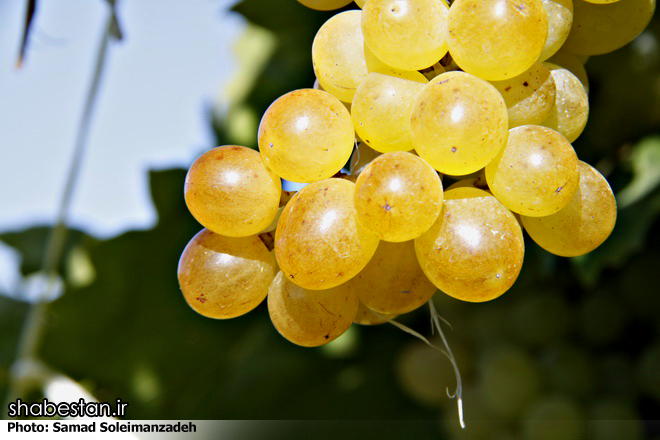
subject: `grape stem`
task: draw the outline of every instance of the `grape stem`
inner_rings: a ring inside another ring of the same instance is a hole
[[[112,37],[117,38],[117,24],[115,2],[110,2],[108,17],[97,51],[93,76],[88,89],[75,141],[74,151],[63,193],[59,205],[56,221],[49,235],[40,272],[43,274],[40,298],[32,304],[25,319],[17,349],[16,357],[10,372],[10,382],[6,396],[5,409],[8,404],[24,394],[28,386],[43,385],[48,378],[40,374],[30,375],[22,378],[23,366],[35,360],[45,328],[48,299],[57,284],[57,269],[60,263],[67,235],[67,217],[73,194],[80,172],[94,108],[105,64],[108,45]]]
[[[442,317],[438,313],[432,300],[429,303],[431,318],[432,333],[437,330],[443,343],[444,348],[438,346],[429,341],[427,338],[416,331],[394,320],[389,320],[388,322],[403,331],[419,339],[431,347],[442,353],[450,362],[454,371],[456,379],[456,389],[452,394],[447,387],[446,391],[450,399],[456,399],[457,403],[458,417],[461,428],[466,429],[464,418],[462,392],[462,381],[459,369],[455,358],[442,329],[441,324],[441,320],[447,324],[451,329],[451,325]]]

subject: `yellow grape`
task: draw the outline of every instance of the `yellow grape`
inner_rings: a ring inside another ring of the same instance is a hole
[[[362,225],[383,240],[398,242],[410,240],[424,233],[435,221],[441,209],[443,196],[442,183],[437,173],[426,161],[415,155],[405,152],[390,152],[377,157],[361,172],[356,181],[354,198],[358,219]]]
[[[521,269],[524,255],[524,243],[521,229],[513,214],[488,192],[473,188],[464,187],[445,192],[444,208],[435,224],[423,235],[415,240],[415,249],[418,260],[427,278],[444,293],[460,300],[471,302],[482,302],[491,300],[501,295],[513,285]]]
[[[536,63],[529,69],[517,77],[502,81],[492,82],[504,98],[508,109],[509,123],[509,128],[525,125],[542,123],[549,115],[555,104],[556,89],[554,80],[549,68],[541,63]]]
[[[241,237],[257,234],[269,225],[277,213],[281,190],[281,181],[276,175],[266,168],[257,151],[241,146],[229,145],[212,149],[197,158],[190,168],[186,176],[184,189],[185,201],[192,215],[205,227],[216,233],[228,236]]]
[[[362,27],[365,43],[378,58],[388,65],[405,70],[418,70],[431,66],[442,58],[447,53],[447,16],[449,8],[445,0],[373,0],[364,6],[362,17]]]
[[[652,17],[655,7],[655,0],[622,0],[608,4],[596,4],[580,0],[574,0],[574,16],[572,29],[562,49],[572,53],[584,55],[595,55],[607,53],[620,48],[629,43],[645,29]]]
[[[227,237],[215,234],[205,228],[193,237],[184,250],[178,264],[178,280],[186,302],[197,312],[210,318],[225,319],[241,316],[258,306],[266,298],[268,288],[276,273],[276,264],[273,256],[257,236],[243,237]]]
[[[260,151],[265,165],[279,176],[291,181],[306,183],[320,180],[333,176],[347,163],[354,146],[354,131],[350,114],[341,102],[329,93],[321,90],[309,89],[302,89],[290,92],[282,96],[272,103],[263,115],[259,128],[258,137]]]
[[[379,241],[377,237],[362,226],[358,221],[353,202],[355,185],[347,180],[333,178],[310,184],[296,193],[283,210],[276,230],[275,241],[275,252],[279,266],[291,281],[307,289],[319,290],[332,288],[349,280],[364,268],[375,252]]]
[[[555,66],[567,69],[577,77],[584,87],[588,95],[589,91],[589,80],[582,60],[576,55],[561,50],[548,59],[546,65],[553,70]]]
[[[548,118],[541,124],[559,132],[570,142],[575,141],[583,131],[587,123],[589,112],[589,102],[587,93],[581,81],[572,73],[568,70],[549,63],[545,64],[551,69],[551,73],[554,80],[556,89],[555,104],[549,113]]]
[[[327,290],[309,290],[301,287],[289,281],[281,270],[275,277],[268,291],[268,310],[273,325],[282,336],[291,342],[301,346],[310,347],[320,346],[332,341],[345,332],[351,325],[357,315],[358,307],[358,300],[354,290],[349,284],[343,284]]]
[[[376,312],[366,307],[363,303],[359,302],[357,314],[356,318],[354,320],[354,324],[365,325],[377,325],[385,323],[390,320],[395,319],[397,315],[393,315],[383,314]]]
[[[390,243],[381,241],[375,254],[365,268],[349,282],[354,288],[361,302],[370,309],[382,314],[396,315],[410,312],[418,308],[430,300],[435,293],[437,289],[425,276],[417,260],[413,240],[400,243]]]
[[[572,146],[561,134],[548,128],[535,125],[528,125],[510,129],[508,144],[495,159],[486,166],[486,178],[491,191],[503,205],[513,211],[524,215],[537,217],[550,215],[558,211],[568,204],[579,185],[578,159]]]
[[[508,114],[505,101],[495,87],[486,81],[464,72],[450,71],[439,75],[429,82],[417,97],[414,103],[411,118],[411,133],[414,147],[418,154],[441,173],[453,175],[466,175],[482,168],[493,159],[506,143],[508,132]]]
[[[355,0],[355,2],[358,7],[363,8],[367,0]]]
[[[312,58],[314,71],[323,89],[331,93],[344,102],[351,102],[356,88],[367,75],[368,71],[364,53],[364,44],[361,26],[362,11],[358,10],[349,10],[335,15],[323,24],[315,36],[312,47]]]
[[[590,252],[602,244],[610,234],[615,224],[616,218],[616,201],[607,180],[593,167],[583,162],[579,162],[580,182],[578,189],[569,203],[555,214],[543,217],[530,217],[522,216],[523,225],[533,240],[542,247],[553,254],[568,257],[578,256]]]
[[[383,154],[371,148],[363,142],[359,142],[357,149],[353,154],[349,166],[349,171],[352,176],[359,175],[368,164],[374,159]]]
[[[549,58],[559,50],[568,36],[570,32],[573,19],[573,4],[572,0],[542,0],[548,19],[548,36],[538,61],[544,61]]]
[[[325,11],[338,9],[345,6],[349,4],[353,0],[298,0],[298,2],[309,8],[317,10]]]
[[[372,148],[380,152],[399,151],[406,151],[414,149],[410,137],[410,117],[414,100],[419,93],[425,87],[423,83],[374,72],[369,74],[360,84],[356,91],[352,102],[351,111],[353,122],[357,135]]]
[[[448,17],[448,37],[449,51],[455,61],[464,71],[488,80],[501,80],[514,77],[522,73],[537,61],[545,44],[548,32],[548,24],[547,15],[541,0],[457,0],[451,5]]]

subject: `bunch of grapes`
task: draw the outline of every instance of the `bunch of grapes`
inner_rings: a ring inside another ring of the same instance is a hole
[[[448,3],[444,0],[369,0],[356,2],[361,8],[335,14],[317,31],[311,54],[317,82],[314,88],[291,91],[273,102],[262,117],[258,133],[259,152],[235,144],[209,150],[193,163],[185,180],[185,199],[190,212],[205,227],[186,246],[177,269],[180,285],[188,305],[204,316],[219,319],[238,317],[256,308],[266,297],[273,326],[287,339],[302,346],[319,346],[334,340],[354,323],[376,325],[421,307],[438,291],[463,301],[480,302],[496,299],[512,286],[521,270],[524,254],[523,228],[537,244],[553,254],[569,257],[587,254],[606,240],[615,225],[616,201],[607,181],[595,168],[579,160],[572,145],[586,126],[589,109],[587,77],[582,63],[587,57],[618,49],[636,37],[652,19],[655,0],[458,0]],[[330,10],[348,5],[347,0],[298,0],[313,9]],[[294,194],[282,190],[281,179],[308,184]]]

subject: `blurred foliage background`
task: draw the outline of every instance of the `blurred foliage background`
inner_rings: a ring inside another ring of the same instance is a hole
[[[177,259],[188,240],[200,229],[185,207],[182,192],[185,169],[151,172],[151,189],[160,222],[153,230],[127,233],[104,242],[74,230],[69,234],[59,269],[66,286],[64,295],[46,308],[45,332],[37,354],[44,363],[74,379],[100,401],[129,401],[128,419],[413,420],[417,423],[370,425],[367,433],[350,424],[353,436],[389,438],[524,439],[660,439],[660,223],[660,20],[656,14],[648,30],[634,43],[611,54],[592,58],[586,65],[590,80],[591,115],[585,133],[573,144],[580,158],[596,166],[610,181],[619,203],[618,223],[605,245],[585,257],[566,259],[550,255],[527,239],[524,268],[515,286],[501,298],[485,304],[465,304],[438,293],[434,302],[453,327],[447,334],[464,377],[467,430],[459,431],[454,402],[448,399],[445,390],[454,388],[454,376],[446,359],[394,326],[354,327],[343,337],[323,349],[307,349],[294,346],[279,336],[270,323],[265,304],[244,317],[226,321],[207,320],[189,309],[179,292],[176,276]],[[236,48],[242,71],[225,92],[231,105],[211,119],[219,145],[235,143],[256,147],[256,131],[260,116],[272,101],[290,90],[312,86],[311,42],[317,29],[332,13],[312,11],[291,0],[243,0],[233,8],[251,22]],[[10,373],[28,304],[0,296],[0,393],[5,396],[11,379]],[[0,234],[0,240],[21,251],[23,275],[39,271],[49,226]],[[430,330],[427,308],[400,318],[403,323],[427,335]],[[39,387],[31,390],[33,399],[41,396]]]

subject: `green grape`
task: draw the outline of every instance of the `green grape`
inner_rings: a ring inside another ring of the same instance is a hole
[[[349,170],[351,175],[359,175],[363,170],[372,160],[381,155],[381,153],[371,148],[363,142],[359,142],[357,149],[353,154],[349,166]]]
[[[580,327],[584,340],[595,346],[605,346],[613,343],[621,339],[627,323],[628,314],[622,307],[619,301],[614,297],[602,295],[589,296],[583,303],[580,312]]]
[[[410,122],[413,144],[418,154],[441,173],[453,175],[465,175],[479,170],[491,161],[506,144],[508,123],[508,115],[505,101],[495,87],[487,82],[467,73],[453,71],[440,74],[428,83],[417,97],[414,103]]]
[[[628,402],[610,397],[608,398],[603,398],[591,404],[588,415],[589,421],[589,439],[598,440],[639,440],[646,439],[644,422],[642,421],[639,413],[635,410],[633,402]]]
[[[542,361],[544,376],[548,378],[550,387],[555,390],[580,398],[587,399],[593,394],[597,386],[597,372],[595,364],[587,352],[580,348],[562,344],[548,349],[544,354]],[[522,329],[523,333],[527,329]]]
[[[501,295],[513,285],[521,269],[524,255],[524,245],[522,231],[515,217],[494,197],[489,193],[478,189],[465,187],[445,192],[444,207],[438,219],[431,229],[415,240],[416,255],[425,274],[441,291],[455,298],[470,302],[482,302],[491,300]]]
[[[484,395],[483,400],[486,407],[495,415],[500,417],[521,419],[524,412],[538,395],[540,387],[540,376],[537,365],[527,353],[513,346],[498,345],[488,349],[479,363],[479,368]]]
[[[429,346],[415,342],[407,344],[398,356],[396,367],[397,379],[404,393],[413,400],[425,406],[434,407],[443,404],[455,404],[447,396],[446,390],[452,387],[455,381],[453,368],[441,352]]]
[[[413,149],[412,141],[410,135],[410,117],[413,103],[416,97],[424,87],[423,83],[374,72],[368,75],[359,85],[352,100],[351,113],[353,122],[357,135],[370,147],[382,153],[393,151],[408,151]]]
[[[298,2],[309,8],[317,10],[325,11],[338,9],[345,6],[349,4],[353,0],[298,0]]]
[[[493,161],[486,166],[486,177],[489,188],[501,203],[509,209],[522,215],[539,217],[554,214],[568,204],[579,186],[579,170],[577,157],[571,144],[560,134],[548,128],[535,125],[528,125],[514,128],[509,131],[509,140],[507,145]]]
[[[367,76],[368,72],[364,52],[364,45],[361,24],[362,11],[357,10],[350,10],[335,15],[323,24],[315,36],[312,47],[312,58],[314,71],[322,87],[344,102],[351,102],[356,89],[362,80]]]
[[[551,73],[555,83],[556,90],[555,105],[550,112],[548,117],[542,124],[559,132],[570,142],[575,141],[583,131],[587,123],[589,111],[589,105],[588,96],[582,83],[571,71],[549,63],[545,64],[551,69]]]
[[[289,281],[281,270],[275,277],[268,291],[268,308],[271,321],[279,333],[285,338],[291,342],[301,346],[312,347],[320,346],[332,341],[342,334],[349,328],[357,314],[358,306],[358,300],[352,287],[348,284],[343,284],[327,290],[309,290],[301,287]]]
[[[554,55],[561,47],[570,33],[571,27],[573,20],[573,4],[572,0],[542,0],[548,19],[548,36],[538,61],[544,61]]]
[[[302,89],[287,93],[272,103],[263,115],[259,128],[258,137],[260,152],[266,166],[281,177],[291,181],[304,183],[316,181],[331,177],[343,167],[349,159],[354,146],[354,133],[352,121],[349,113],[341,102],[329,93],[320,90]]]
[[[587,423],[583,411],[575,401],[563,395],[552,395],[543,398],[533,404],[525,416],[523,423],[523,438],[526,440],[584,440],[587,430]]]
[[[549,69],[541,63],[537,63],[520,75],[507,80],[491,82],[501,94],[505,101],[508,111],[509,128],[531,124],[539,124],[546,120],[555,105],[556,89],[554,79]]]
[[[638,361],[636,368],[637,373],[636,375],[639,388],[642,392],[652,398],[657,402],[660,402],[660,380],[658,374],[660,370],[660,345],[657,341],[656,343],[645,348]]]
[[[560,256],[571,257],[582,255],[592,251],[603,243],[613,230],[616,220],[617,211],[614,195],[606,179],[594,168],[588,164],[579,161],[579,186],[573,197],[566,206],[554,214],[542,217],[532,217],[522,216],[523,225],[530,236],[534,241],[549,252]]]
[[[449,51],[455,61],[464,71],[488,80],[502,80],[517,76],[525,71],[537,61],[544,47],[548,32],[548,19],[541,0],[457,0],[451,5],[448,17],[448,36]]]
[[[360,301],[359,304],[356,318],[354,320],[355,324],[372,326],[370,325],[379,325],[387,322],[390,320],[395,319],[397,315],[385,314],[379,313],[368,308]]]
[[[364,268],[375,252],[379,242],[378,238],[362,226],[358,221],[353,202],[355,187],[353,183],[343,179],[327,179],[306,186],[295,194],[282,212],[276,231],[275,240],[275,252],[279,266],[291,281],[307,289],[317,290],[333,288],[349,280]]]
[[[596,55],[611,52],[629,43],[645,29],[652,17],[655,7],[655,0],[622,0],[609,4],[596,4],[581,0],[574,0],[574,16],[572,29],[562,49],[572,53],[584,55]]]
[[[277,214],[281,190],[281,181],[274,173],[267,169],[257,151],[241,146],[228,145],[212,149],[197,158],[191,166],[186,176],[184,190],[186,204],[193,216],[205,227],[216,233],[227,236],[238,237],[253,235],[259,233],[271,223]]]
[[[361,172],[356,181],[354,200],[359,222],[366,228],[383,240],[395,242],[401,242],[414,239],[428,230],[434,223],[442,207],[443,192],[442,183],[436,171],[424,160],[410,153],[404,152],[390,152],[377,157]]]
[[[447,16],[449,8],[445,1],[431,0],[373,0],[364,6],[362,17],[362,27],[365,43],[377,57],[386,64],[402,70],[419,70],[431,66],[443,57],[447,51]]]
[[[243,237],[227,237],[215,234],[206,229],[204,229],[193,237],[184,250],[179,261],[177,275],[182,292],[186,301],[193,310],[207,317],[218,319],[226,319],[241,316],[258,306],[267,296],[268,288],[276,273],[276,265],[275,260],[264,244],[257,236]]]
[[[577,77],[584,87],[588,95],[589,91],[589,80],[583,63],[578,56],[562,50],[560,50],[548,59],[548,63],[552,63],[551,68],[555,68],[557,66],[567,69]],[[545,63],[547,67],[549,64]]]
[[[559,296],[560,292],[552,292],[552,294],[540,294],[536,293],[520,299],[511,314],[511,322],[514,333],[521,341],[533,345],[545,345],[554,340],[561,339],[569,330],[570,309],[564,300]]]
[[[365,306],[376,312],[387,315],[395,315],[407,313],[418,308],[430,300],[437,290],[435,286],[427,279],[417,261],[413,242],[393,243],[381,241],[375,254],[365,268],[350,281],[355,289],[360,300]]]

